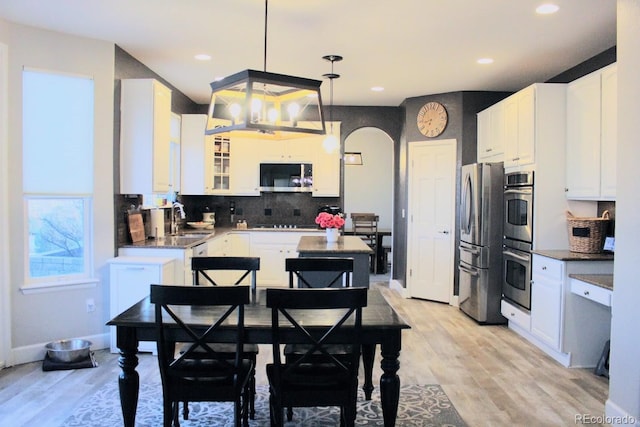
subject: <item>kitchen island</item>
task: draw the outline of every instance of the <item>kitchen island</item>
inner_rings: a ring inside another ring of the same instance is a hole
[[[297,251],[300,257],[345,257],[354,259],[354,269],[352,279],[352,286],[359,287],[369,287],[370,256],[374,251],[358,237],[354,236],[340,236],[337,242],[333,243],[328,243],[325,236],[302,236],[297,247]]]

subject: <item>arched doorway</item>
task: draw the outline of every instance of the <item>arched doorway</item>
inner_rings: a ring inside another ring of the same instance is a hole
[[[393,169],[394,147],[393,141],[387,133],[377,128],[371,127],[364,127],[356,130],[346,137],[343,151],[361,153],[362,157],[362,165],[350,165],[345,162],[344,171],[344,184],[343,203],[347,221],[345,229],[351,229],[349,214],[353,212],[373,212],[379,216],[379,229],[391,230],[393,222]],[[392,238],[385,236],[383,246],[392,247]]]

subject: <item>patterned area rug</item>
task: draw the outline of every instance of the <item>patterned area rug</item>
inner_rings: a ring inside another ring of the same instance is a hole
[[[439,385],[405,385],[401,387],[399,408],[396,426],[440,426],[453,427],[466,425],[442,389]],[[88,398],[60,427],[122,427],[122,418],[116,381]],[[233,412],[231,403],[205,403],[191,402],[190,407],[190,419],[185,421],[181,420],[181,426],[188,427],[221,426],[233,426]],[[162,393],[160,384],[141,384],[136,421],[136,427],[157,427],[162,425]],[[287,427],[301,425],[312,427],[339,426],[339,408],[294,408],[294,417],[292,422],[284,423]],[[365,401],[362,391],[359,399],[356,426],[383,426],[383,420],[379,393],[376,388],[370,401]],[[256,420],[250,420],[250,427],[269,427],[268,386],[262,385],[257,387],[256,406]]]

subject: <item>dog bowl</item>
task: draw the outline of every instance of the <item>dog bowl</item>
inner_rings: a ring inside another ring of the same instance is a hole
[[[81,339],[73,339],[69,340],[60,340],[49,343],[45,346],[49,357],[54,361],[66,363],[76,362],[85,359],[89,356],[90,345],[92,344],[90,341]]]

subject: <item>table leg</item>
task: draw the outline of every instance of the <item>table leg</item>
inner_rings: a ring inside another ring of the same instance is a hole
[[[118,363],[122,371],[119,376],[119,389],[121,406],[123,417],[125,427],[134,427],[138,399],[139,387],[139,375],[135,369],[138,365],[137,350],[138,343],[134,328],[120,327],[117,327],[117,344],[120,351],[120,355]]]
[[[374,388],[372,380],[372,374],[375,355],[376,344],[366,344],[362,346],[362,357],[364,373],[364,383],[363,388],[365,395],[365,400],[371,400],[372,392]]]
[[[380,380],[381,403],[385,427],[391,427],[395,425],[399,401],[400,379],[397,373],[400,366],[399,357],[401,346],[401,334],[399,330],[397,331],[389,331],[381,347],[381,366],[383,373]]]

